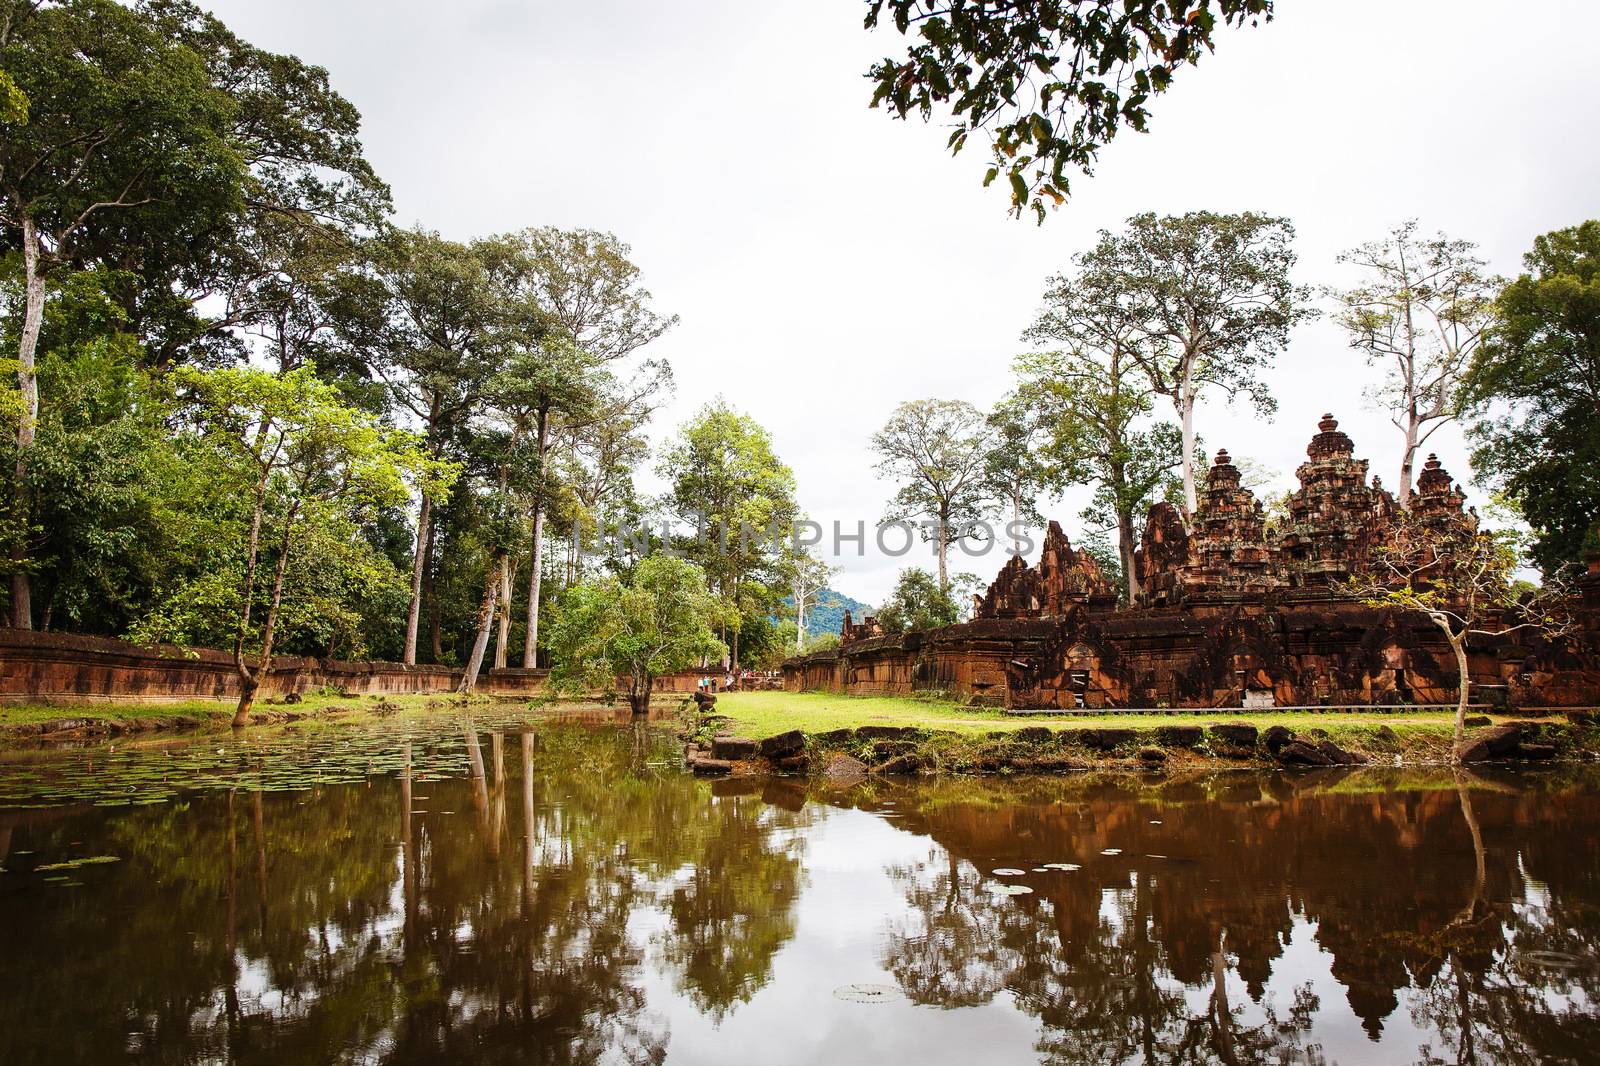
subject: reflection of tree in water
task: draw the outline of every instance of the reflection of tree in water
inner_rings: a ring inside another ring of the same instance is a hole
[[[0,1061],[112,1061],[133,1052],[165,1061],[209,1059],[249,1062],[401,1061],[650,1062],[664,1058],[669,1034],[641,988],[646,947],[628,926],[636,913],[659,909],[674,940],[714,945],[709,960],[742,977],[725,993],[710,972],[684,978],[707,1009],[724,1010],[768,979],[772,954],[792,933],[791,908],[800,885],[798,840],[774,827],[800,818],[756,801],[711,802],[705,784],[675,773],[650,778],[649,758],[666,759],[665,737],[551,726],[528,738],[480,738],[467,780],[424,780],[402,770],[397,779],[291,793],[200,796],[183,803],[37,819],[23,832],[42,853],[76,842],[126,859],[82,897],[36,892],[8,897],[0,928],[9,956],[52,960],[26,974],[0,966]],[[729,891],[713,884],[684,898],[673,875],[692,866],[744,874]]]
[[[1435,1034],[1419,1052],[1419,1064],[1525,1064],[1586,1061],[1600,1044],[1600,1020],[1577,1004],[1600,1002],[1600,929],[1591,895],[1575,906],[1538,885],[1521,904],[1493,901],[1488,894],[1490,854],[1473,804],[1472,785],[1482,786],[1467,771],[1455,772],[1460,813],[1473,841],[1476,871],[1468,902],[1450,922],[1431,934],[1416,939],[1429,958],[1419,975],[1420,990],[1409,1000],[1413,1022]],[[1574,1004],[1557,1013],[1551,1006],[1555,996]]]
[[[1300,1053],[1318,1003],[1308,986],[1298,991],[1288,1012],[1280,1019],[1271,1001],[1262,1004],[1263,1022],[1253,1025],[1242,1024],[1243,1005],[1228,1006],[1224,980],[1226,968],[1220,938],[1205,1013],[1194,1014],[1183,986],[1166,967],[1162,946],[1151,937],[1149,878],[1132,877],[1129,887],[1105,892],[1110,912],[1074,939],[1062,933],[1060,901],[1036,895],[998,896],[990,892],[980,871],[947,855],[889,871],[905,890],[913,917],[891,928],[885,963],[914,1002],[950,1008],[979,1005],[1003,990],[1011,993],[1020,1009],[1039,1017],[1043,1028],[1036,1047],[1044,1062],[1086,1064],[1125,1062],[1316,1062],[1315,1051]]]
[[[897,824],[942,844],[925,861],[894,870],[912,917],[891,927],[886,963],[914,1001],[953,1007],[982,1003],[1003,989],[1043,1023],[1039,1051],[1054,1062],[1315,1062],[1322,1056],[1313,1027],[1319,1003],[1298,973],[1279,973],[1277,1003],[1265,988],[1297,922],[1314,935],[1374,1042],[1403,997],[1418,1024],[1436,1031],[1433,1061],[1582,1061],[1584,1042],[1596,1039],[1598,871],[1570,845],[1563,824],[1594,825],[1597,813],[1592,784],[1574,792],[1547,778],[1546,793],[1488,787],[1391,792],[1385,778],[1343,777],[1170,782],[1151,795],[1086,783],[935,783],[899,797]],[[1066,859],[1084,863],[1079,873],[1028,875],[1032,895],[991,896],[986,870]],[[1463,818],[1463,803],[1487,809],[1490,817]],[[1563,958],[1575,960],[1565,973],[1540,968]],[[1248,995],[1229,994],[1232,973]]]
[[[698,1008],[719,1022],[735,1004],[745,1002],[770,979],[773,956],[795,934],[794,906],[802,886],[802,836],[779,827],[795,816],[776,808],[766,807],[754,796],[729,796],[688,809],[689,820],[679,830],[695,844],[693,865],[666,889],[666,909],[672,923],[665,944],[666,957],[681,972],[680,984]]]

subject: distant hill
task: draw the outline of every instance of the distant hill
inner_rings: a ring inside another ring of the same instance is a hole
[[[867,613],[873,610],[872,606],[830,589],[821,592],[813,606],[808,610],[807,633],[812,637],[825,632],[839,633],[844,613],[849,610],[857,623]],[[785,597],[784,604],[792,610],[792,597]]]

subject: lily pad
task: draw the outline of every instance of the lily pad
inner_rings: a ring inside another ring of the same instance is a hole
[[[997,868],[992,871],[994,876],[1005,877],[1013,877],[1025,875],[1026,871],[1021,869],[1013,868]]]
[[[81,858],[54,863],[40,865],[34,868],[34,872],[71,870],[90,865],[97,865],[121,862],[120,856],[102,855]]]

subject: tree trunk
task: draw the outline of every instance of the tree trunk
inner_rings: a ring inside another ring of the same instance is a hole
[[[506,668],[509,643],[509,629],[511,621],[512,577],[510,555],[502,556],[500,567],[500,581],[498,619],[494,660],[494,668],[499,669]]]
[[[1457,663],[1459,689],[1450,762],[1459,765],[1465,736],[1465,721],[1470,690],[1468,658],[1466,652],[1466,632],[1456,635],[1445,629]]]
[[[541,410],[538,417],[537,444],[538,478],[533,507],[533,525],[530,564],[529,593],[526,620],[526,635],[523,658],[523,667],[530,670],[537,665],[537,647],[542,586],[542,550],[545,508],[544,504],[545,468],[548,449],[548,410]]]
[[[1420,420],[1417,413],[1415,400],[1413,397],[1408,406],[1405,429],[1405,442],[1401,466],[1399,487],[1397,495],[1397,503],[1402,507],[1408,506],[1412,488],[1416,453],[1419,447],[1417,442],[1419,431]]]
[[[284,535],[280,544],[279,556],[275,565],[271,598],[263,630],[262,648],[255,673],[242,679],[240,700],[232,724],[235,728],[247,725],[255,694],[271,672],[275,631],[292,539],[294,516],[292,512],[286,518]]]
[[[1401,369],[1406,419],[1404,428],[1405,440],[1397,501],[1401,507],[1407,507],[1411,492],[1419,424],[1416,391],[1416,355],[1414,314],[1411,281],[1405,253],[1405,240],[1398,240],[1396,244],[1403,288],[1403,316],[1405,343]]]
[[[475,688],[487,647],[490,629],[494,615],[500,581],[498,552],[490,563],[486,577],[483,599],[478,615],[476,635],[469,659],[459,690],[462,694],[470,694]]]
[[[250,530],[247,539],[246,570],[241,583],[241,595],[234,650],[235,668],[240,680],[241,698],[233,721],[236,726],[246,724],[256,688],[256,679],[246,662],[245,651],[253,600],[255,577],[259,554],[259,539],[264,507],[265,481],[264,477],[256,485]]]
[[[416,664],[416,650],[422,598],[423,579],[427,558],[432,546],[431,511],[431,498],[424,492],[419,510],[411,587],[411,595],[408,611],[402,662],[409,667]]]
[[[11,625],[18,629],[32,629],[31,579],[27,569],[31,554],[28,547],[31,505],[27,484],[30,453],[35,441],[39,404],[36,364],[36,354],[45,300],[44,276],[41,267],[41,243],[33,220],[25,214],[22,220],[22,239],[25,281],[24,313],[18,353],[18,384],[22,406],[16,434],[17,452],[14,471],[12,511],[16,539],[11,548]]]
[[[1194,401],[1190,367],[1186,362],[1181,393],[1178,402],[1182,433],[1182,468],[1186,511],[1185,516],[1186,522],[1191,521],[1198,505],[1194,463],[1195,435],[1194,430]]]
[[[650,697],[653,687],[654,677],[647,672],[642,677],[635,675],[630,693],[630,709],[633,716],[638,717],[648,716]]]
[[[1127,596],[1127,606],[1131,607],[1135,604],[1139,589],[1134,563],[1134,523],[1131,511],[1118,509],[1118,525],[1119,557],[1123,570]]]
[[[1013,555],[1022,555],[1021,544],[1021,524],[1020,493],[1014,486],[1012,494],[1013,524]]]
[[[938,515],[937,542],[938,578],[940,591],[948,593],[947,564],[948,540],[948,524],[946,514]]]

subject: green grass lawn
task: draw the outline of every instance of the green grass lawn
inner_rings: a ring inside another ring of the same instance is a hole
[[[1397,732],[1449,730],[1453,722],[1453,712],[1428,710],[1411,713],[1357,713],[1265,712],[1240,713],[1200,709],[1172,716],[1117,714],[1008,716],[997,710],[971,707],[952,701],[895,697],[860,697],[817,692],[802,693],[762,691],[719,694],[715,712],[730,717],[735,734],[759,738],[796,728],[812,733],[868,725],[909,726],[972,734],[1040,726],[1056,729],[1107,727],[1155,728],[1167,724],[1204,724],[1210,721],[1253,724],[1263,727],[1281,724],[1297,731],[1320,727],[1336,733],[1343,726],[1374,727],[1385,724]]]

